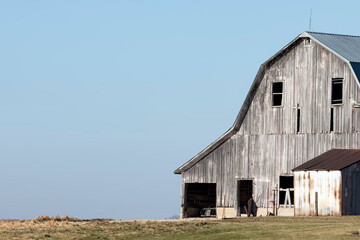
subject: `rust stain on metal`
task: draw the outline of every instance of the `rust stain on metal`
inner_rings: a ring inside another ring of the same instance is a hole
[[[295,202],[298,208],[296,209],[295,216],[314,216],[316,212],[315,209],[315,193],[318,192],[318,216],[334,216],[341,215],[341,172],[336,170],[337,171],[307,171],[309,172],[301,171],[295,172],[295,181],[296,181],[294,185],[299,187],[294,189]]]
[[[339,202],[339,214],[341,217],[342,213],[342,204],[341,206],[342,202],[342,197],[341,199],[342,195],[341,196],[342,188],[342,180],[340,176],[339,183],[339,192],[338,190],[339,198],[338,196]]]

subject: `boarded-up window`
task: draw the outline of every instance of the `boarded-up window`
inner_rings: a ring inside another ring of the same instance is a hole
[[[343,102],[343,79],[342,79],[337,78],[332,80],[332,99],[331,103],[334,104],[342,104]]]
[[[283,90],[283,82],[273,82],[272,85],[272,106],[282,106]]]

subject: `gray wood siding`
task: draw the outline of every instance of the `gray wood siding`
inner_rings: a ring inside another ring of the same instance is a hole
[[[360,109],[352,109],[352,101],[360,102],[360,92],[358,84],[347,64],[335,55],[314,42],[309,46],[304,46],[302,41],[291,50],[267,68],[263,79],[250,106],[243,123],[237,133],[188,170],[182,176],[182,184],[195,182],[204,183],[217,183],[217,206],[236,207],[236,180],[243,178],[250,178],[254,180],[254,193],[259,207],[266,207],[267,189],[271,190],[278,183],[280,174],[291,174],[291,169],[333,148],[349,148],[360,149]],[[332,78],[343,78],[343,104],[339,106],[334,106],[334,132],[330,133],[331,85]],[[284,81],[283,107],[272,107],[271,90],[273,81]],[[296,133],[297,104],[301,110],[301,122],[300,133]],[[226,203],[222,202],[226,195]],[[184,189],[181,194],[184,196]]]
[[[360,110],[352,111],[352,100],[360,103],[360,95],[357,81],[353,77],[351,70],[345,62],[319,45],[313,42],[311,47],[305,47],[301,43],[267,70],[253,102],[250,107],[244,122],[240,129],[239,134],[251,135],[256,134],[296,134],[297,104],[301,110],[301,133],[324,133],[329,132],[330,126],[331,90],[331,84],[332,78],[344,78],[343,85],[343,105],[338,106],[334,106],[334,128],[335,132],[345,132],[360,131]],[[283,103],[283,107],[271,107],[271,89],[273,81],[283,81],[284,85]]]

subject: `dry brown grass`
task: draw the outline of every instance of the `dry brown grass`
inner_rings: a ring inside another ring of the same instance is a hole
[[[0,220],[0,231],[3,231],[7,229],[18,230],[25,230],[39,228],[55,228],[68,226],[69,222],[75,222],[79,220],[76,218],[71,218],[66,215],[62,217],[58,216],[54,217],[44,216],[40,216],[36,218],[29,220],[6,220],[4,219]]]
[[[360,239],[360,216],[344,217],[268,217],[246,218],[218,221],[204,219],[189,221],[176,220],[148,221],[143,220],[139,221],[118,221],[107,219],[79,220],[75,218],[63,217],[55,217],[41,216],[37,218],[29,220],[0,220],[0,239],[17,239],[21,240],[34,239],[127,239],[204,239],[208,240],[215,239]]]
[[[74,217],[71,217],[71,218],[67,215],[66,215],[62,217],[58,216],[52,217],[47,216],[49,215],[45,215],[43,216],[38,216],[37,218],[33,219],[32,220],[36,222],[40,222],[52,220],[55,221],[77,221],[78,219]]]

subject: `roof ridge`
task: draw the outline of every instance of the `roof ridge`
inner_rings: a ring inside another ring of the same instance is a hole
[[[321,32],[305,31],[306,33],[315,34],[330,35],[334,36],[338,36],[351,37],[360,38],[360,36],[351,35],[343,34],[327,33]]]

